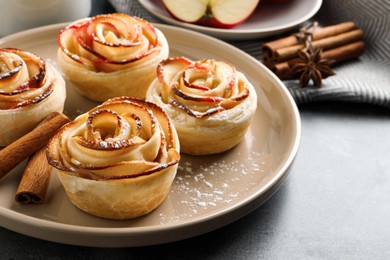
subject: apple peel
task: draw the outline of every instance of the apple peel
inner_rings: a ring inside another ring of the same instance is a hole
[[[259,4],[260,0],[239,0],[241,1],[233,0],[184,0],[180,1],[174,0],[163,0],[164,7],[173,18],[182,22],[211,27],[226,29],[230,29],[246,21],[251,15]]]

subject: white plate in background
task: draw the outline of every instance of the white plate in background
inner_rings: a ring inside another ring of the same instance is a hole
[[[278,34],[298,26],[315,15],[322,5],[322,0],[292,0],[288,3],[284,4],[262,4],[261,0],[258,6],[250,18],[243,23],[231,29],[224,29],[214,28],[192,24],[181,22],[173,18],[166,10],[161,0],[138,0],[141,5],[151,13],[163,21],[175,25],[198,31],[210,35],[223,39],[230,40],[239,40],[246,39],[261,38]]]

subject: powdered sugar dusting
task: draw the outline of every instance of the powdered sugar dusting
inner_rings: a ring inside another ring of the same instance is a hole
[[[239,154],[228,154],[231,156],[222,156],[199,157],[183,156],[179,165],[177,174],[172,187],[170,195],[181,200],[175,200],[176,205],[171,205],[180,209],[180,215],[173,215],[169,217],[183,218],[195,217],[203,212],[217,211],[222,207],[226,207],[230,204],[246,194],[250,190],[258,185],[263,176],[264,168],[265,164],[262,160],[265,155],[255,152],[251,152],[247,151],[248,154],[243,155]],[[168,216],[161,212],[160,217],[160,221],[169,222]],[[245,158],[245,162],[237,159],[238,158]],[[234,157],[236,160],[229,160]],[[240,184],[245,183],[245,185]]]

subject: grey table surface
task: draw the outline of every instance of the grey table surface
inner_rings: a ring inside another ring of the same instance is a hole
[[[302,135],[300,149],[289,176],[277,192],[265,203],[248,215],[231,224],[212,232],[185,240],[154,246],[131,248],[93,248],[60,244],[29,237],[0,227],[0,259],[137,259],[141,258],[206,259],[377,259],[390,259],[390,112],[389,108],[364,104],[328,102],[299,105],[302,123]],[[112,7],[105,1],[95,0],[91,14],[113,11]]]

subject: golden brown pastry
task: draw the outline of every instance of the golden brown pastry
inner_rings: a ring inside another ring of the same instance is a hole
[[[161,108],[150,102],[124,97],[109,100],[86,113],[79,116],[73,121],[61,128],[48,144],[48,155],[49,163],[54,166],[69,198],[73,204],[82,210],[94,215],[111,219],[125,219],[134,218],[148,213],[160,205],[167,195],[176,173],[180,156],[178,137],[172,122]]]
[[[156,75],[156,67],[160,61],[168,57],[169,51],[168,43],[163,33],[145,20],[118,13],[101,15],[76,21],[62,30],[58,37],[59,46],[58,55],[58,60],[63,72],[81,94],[93,100],[102,101],[119,96],[128,96],[138,98],[144,98],[148,86]]]
[[[42,120],[52,112],[62,112],[66,96],[65,82],[59,72],[50,64],[45,62],[42,58],[32,53],[22,50],[11,48],[0,49],[0,120],[1,124],[0,131],[0,146],[6,146],[30,131]]]
[[[192,61],[183,57],[165,59],[158,67],[158,76],[149,87],[146,98],[162,107],[173,120],[180,139],[181,151],[188,154],[199,155],[219,153],[228,150],[241,142],[251,122],[257,108],[257,95],[252,85],[241,72],[236,71],[235,67],[225,62],[209,59],[197,61]]]

